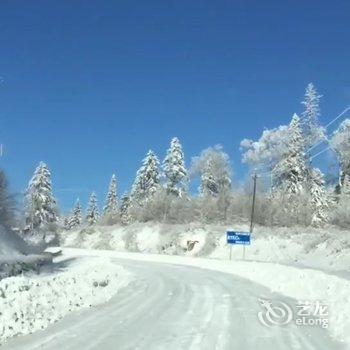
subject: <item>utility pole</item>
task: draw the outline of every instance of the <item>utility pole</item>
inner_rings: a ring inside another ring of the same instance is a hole
[[[253,176],[253,195],[252,204],[251,215],[250,232],[252,235],[254,224],[254,219],[255,209],[256,195],[257,179],[258,177],[256,171]]]
[[[257,180],[258,176],[256,172],[255,172],[252,178],[253,178],[253,196],[252,203],[251,214],[250,231],[249,229],[250,235],[252,235],[254,224],[255,205],[256,199],[256,194]],[[245,252],[246,248],[244,244],[243,246],[243,260],[245,260]]]

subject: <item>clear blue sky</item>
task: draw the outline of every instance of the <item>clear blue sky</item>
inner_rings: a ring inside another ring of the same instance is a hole
[[[40,160],[47,162],[53,174],[54,189],[63,209],[69,208],[78,195],[85,202],[89,191],[96,190],[102,202],[112,172],[117,174],[121,192],[129,188],[142,158],[151,147],[162,159],[171,137],[176,136],[182,141],[187,161],[206,147],[220,143],[230,155],[237,181],[244,177],[245,171],[240,162],[239,143],[242,138],[258,138],[264,128],[287,123],[293,113],[301,111],[300,101],[307,83],[312,81],[323,95],[321,121],[326,122],[350,103],[350,1],[253,1],[241,0],[194,1],[66,0],[52,1],[2,0],[0,7],[0,73],[2,80],[0,87],[0,138],[5,147],[5,155],[0,161],[8,176],[13,190],[18,193],[24,189],[35,167]]]

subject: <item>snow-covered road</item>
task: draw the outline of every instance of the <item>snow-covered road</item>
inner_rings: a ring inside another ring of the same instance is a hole
[[[338,344],[331,340],[326,331],[318,327],[298,327],[292,324],[285,327],[268,328],[260,324],[256,316],[260,309],[258,298],[263,297],[291,302],[285,297],[277,296],[264,287],[225,273],[187,266],[120,259],[113,259],[117,264],[125,267],[135,275],[136,280],[123,289],[106,304],[72,313],[59,322],[42,331],[33,334],[12,339],[2,347],[3,350],[36,349],[119,349],[165,350],[194,349],[207,350],[220,349],[236,349],[240,350],[273,349],[333,350],[343,348]]]

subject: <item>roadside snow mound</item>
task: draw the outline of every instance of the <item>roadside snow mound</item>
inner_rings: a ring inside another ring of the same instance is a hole
[[[150,223],[135,223],[126,227],[118,226],[98,226],[82,229],[62,232],[60,236],[61,246],[91,249],[103,249],[134,252],[207,257],[225,260],[229,259],[230,250],[226,242],[226,231],[229,227],[221,225],[206,225],[197,223],[181,225]],[[270,228],[257,226],[252,236],[252,245],[246,248],[246,259],[251,260],[309,267],[329,271],[347,271],[350,264],[350,239],[349,232],[332,227],[321,229],[296,227],[290,228]],[[236,245],[232,250],[232,260],[242,260],[242,247]],[[248,224],[236,224],[230,228],[239,231],[249,231]]]
[[[79,259],[80,260],[62,271],[50,275],[21,277],[9,277],[0,281],[0,343],[13,336],[21,334],[27,334],[48,327],[52,323],[62,318],[68,313],[78,309],[88,307],[108,301],[121,288],[127,285],[131,279],[130,274],[120,266],[113,264],[108,259],[100,258]]]

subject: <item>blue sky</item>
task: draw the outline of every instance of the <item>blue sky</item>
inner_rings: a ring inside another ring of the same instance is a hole
[[[47,162],[53,174],[54,189],[64,210],[70,207],[78,195],[85,203],[89,191],[96,190],[102,202],[112,172],[117,174],[121,192],[129,188],[142,158],[150,147],[162,158],[172,136],[177,136],[182,141],[187,161],[209,145],[222,144],[231,157],[236,181],[244,178],[246,169],[241,165],[239,147],[241,138],[258,138],[263,129],[287,123],[293,113],[302,111],[301,101],[306,84],[312,80],[323,96],[321,121],[325,123],[350,103],[350,1],[220,1],[132,1],[4,0],[0,6],[0,73],[2,80],[0,87],[0,137],[6,152],[0,161],[8,176],[13,192],[24,190],[35,167],[40,160]]]

